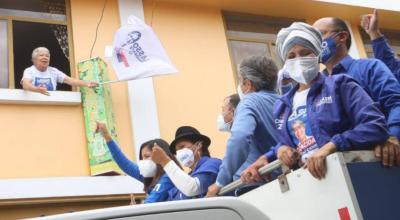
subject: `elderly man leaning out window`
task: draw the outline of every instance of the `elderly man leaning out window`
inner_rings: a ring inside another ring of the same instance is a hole
[[[65,83],[72,86],[79,86],[93,88],[99,85],[95,82],[88,82],[77,79],[72,78],[57,69],[53,67],[49,66],[50,60],[50,53],[48,49],[44,47],[39,47],[34,49],[32,53],[32,59],[33,65],[30,67],[25,69],[23,75],[21,82],[23,89],[28,91],[37,92],[46,95],[50,95],[48,91],[55,91],[58,83]]]

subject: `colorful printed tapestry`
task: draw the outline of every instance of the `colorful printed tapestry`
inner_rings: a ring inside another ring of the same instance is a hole
[[[91,175],[114,175],[122,172],[112,158],[105,141],[99,133],[95,133],[96,127],[96,121],[102,122],[106,124],[114,140],[117,141],[117,136],[115,126],[115,121],[113,113],[111,96],[109,84],[105,84],[93,89],[92,88],[82,87],[80,89],[82,96],[83,109],[86,132],[89,160]],[[107,66],[105,62],[99,58],[94,58],[89,60],[78,63],[78,69],[81,80],[90,81],[103,82],[109,80],[108,75]]]

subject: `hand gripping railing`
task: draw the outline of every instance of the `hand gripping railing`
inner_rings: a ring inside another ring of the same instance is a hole
[[[270,173],[276,169],[282,166],[282,162],[280,160],[276,160],[262,167],[258,170],[260,176]],[[221,189],[218,194],[220,196],[232,191],[244,185],[244,183],[240,180],[242,179],[239,179],[235,181],[221,188]]]

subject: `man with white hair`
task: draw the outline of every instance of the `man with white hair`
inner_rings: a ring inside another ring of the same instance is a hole
[[[240,101],[235,111],[234,117],[234,121],[231,128],[231,135],[228,140],[225,154],[215,184],[210,186],[207,195],[209,197],[216,196],[222,187],[239,178],[241,173],[245,169],[270,149],[271,146],[275,146],[277,142],[277,133],[274,127],[273,110],[273,106],[280,96],[275,92],[278,68],[272,59],[262,56],[254,56],[246,59],[241,62],[238,77],[239,84],[237,88]],[[238,195],[261,184],[248,185],[237,190],[234,194]]]
[[[55,91],[58,83],[65,83],[72,86],[80,86],[92,88],[99,85],[95,82],[88,82],[77,79],[72,78],[57,69],[53,67],[49,66],[50,60],[50,53],[48,49],[44,47],[39,47],[34,49],[32,53],[32,59],[33,65],[30,67],[25,69],[23,75],[21,82],[24,90],[36,92],[46,95],[50,95],[49,91]]]

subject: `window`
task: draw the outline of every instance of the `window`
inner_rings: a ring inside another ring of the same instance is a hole
[[[41,46],[47,47],[50,51],[51,55],[50,65],[70,76],[74,68],[70,60],[71,46],[69,37],[70,29],[67,17],[68,13],[67,0],[1,0],[0,6],[0,88],[18,89],[22,87],[20,83],[24,69],[32,65],[31,59],[31,55],[34,48]],[[71,86],[62,84],[57,87],[57,90],[71,91]]]
[[[387,38],[392,49],[399,58],[400,56],[400,31],[398,30],[387,30],[383,29],[382,31],[381,29],[382,34]],[[372,47],[370,38],[368,34],[360,27],[359,29],[361,34],[362,39],[364,43],[365,50],[368,58],[374,58],[374,55]]]
[[[232,61],[235,67],[234,70],[238,73],[238,68],[242,60],[250,56],[260,55],[271,57],[281,69],[283,65],[277,57],[275,50],[275,44],[276,36],[280,29],[286,27],[290,26],[293,22],[298,20],[286,18],[281,18],[262,16],[244,14],[229,12],[225,12],[224,16],[229,44]]]

